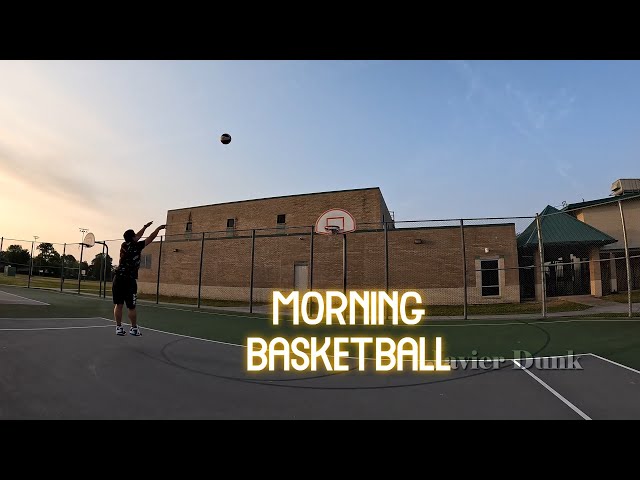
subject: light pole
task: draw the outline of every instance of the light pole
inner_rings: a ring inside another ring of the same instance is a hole
[[[32,258],[30,270],[31,270],[30,275],[31,276],[34,274],[32,273],[33,267],[33,252],[35,243],[36,243],[39,236],[35,235],[34,236],[34,242],[32,243],[32,247],[31,256]]]
[[[89,231],[89,229],[81,227],[79,227],[79,231],[81,232],[82,236],[79,246],[81,248],[81,252],[79,264],[78,269],[78,293],[80,293],[81,276],[82,272],[82,262],[84,243],[83,244],[85,233]]]
[[[81,227],[79,227],[79,231],[81,232],[81,240],[79,244],[79,248],[80,248],[82,243],[84,239],[85,233],[89,231],[89,229]]]

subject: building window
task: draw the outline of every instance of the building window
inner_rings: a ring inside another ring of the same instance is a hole
[[[482,296],[499,296],[500,294],[499,274],[498,265],[498,260],[481,260],[480,264],[481,270],[481,274]]]
[[[286,222],[286,215],[284,214],[278,214],[277,217],[277,223],[278,225],[285,224]]]
[[[229,218],[227,221],[227,228],[235,228],[235,219],[233,218]]]
[[[152,255],[150,254],[143,254],[142,256],[141,254],[141,259],[140,268],[143,269],[151,269],[151,259]]]
[[[191,232],[192,230],[192,222],[190,221],[188,222],[187,222],[185,231],[187,232]]]

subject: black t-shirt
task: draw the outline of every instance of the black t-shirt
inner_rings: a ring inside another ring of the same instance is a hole
[[[141,261],[141,252],[145,247],[145,241],[140,241],[136,242],[125,242],[121,244],[119,265],[116,270],[116,274],[121,277],[136,279],[138,278],[138,271]]]

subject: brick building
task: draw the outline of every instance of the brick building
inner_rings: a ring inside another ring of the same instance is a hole
[[[253,249],[253,301],[270,301],[272,290],[312,289],[318,291],[343,289],[343,235],[312,235],[313,225],[322,213],[333,208],[341,208],[351,213],[357,222],[357,231],[346,235],[346,280],[348,290],[418,290],[427,304],[461,304],[463,300],[463,266],[459,226],[409,228],[395,223],[378,187],[248,200],[168,210],[166,236],[162,243],[156,241],[146,249],[138,281],[140,293],[155,293],[160,265],[160,295],[197,298],[199,282],[202,298],[248,301],[252,276],[251,262]],[[465,226],[467,282],[469,303],[519,303],[520,294],[515,224],[501,224]],[[382,222],[387,222],[387,256],[385,252],[385,233]],[[313,239],[313,262],[310,254]],[[388,275],[385,266],[388,257]]]

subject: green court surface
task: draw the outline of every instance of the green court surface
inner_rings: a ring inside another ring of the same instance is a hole
[[[546,356],[590,353],[599,355],[633,368],[640,369],[640,318],[610,317],[573,317],[521,320],[502,315],[481,320],[423,320],[419,325],[413,326],[294,326],[289,321],[275,327],[269,317],[262,314],[247,314],[184,306],[157,305],[143,301],[138,304],[138,321],[142,329],[147,328],[245,346],[247,337],[260,337],[268,339],[281,336],[287,338],[302,336],[355,336],[426,337],[428,342],[437,336],[442,337],[444,344],[443,356],[460,358],[495,357],[514,358],[519,350],[535,356]],[[11,297],[29,299],[47,304],[21,304],[0,302],[0,318],[85,318],[90,317],[113,318],[113,306],[109,298],[103,299],[93,296],[8,286],[0,286],[0,292],[5,292]]]

